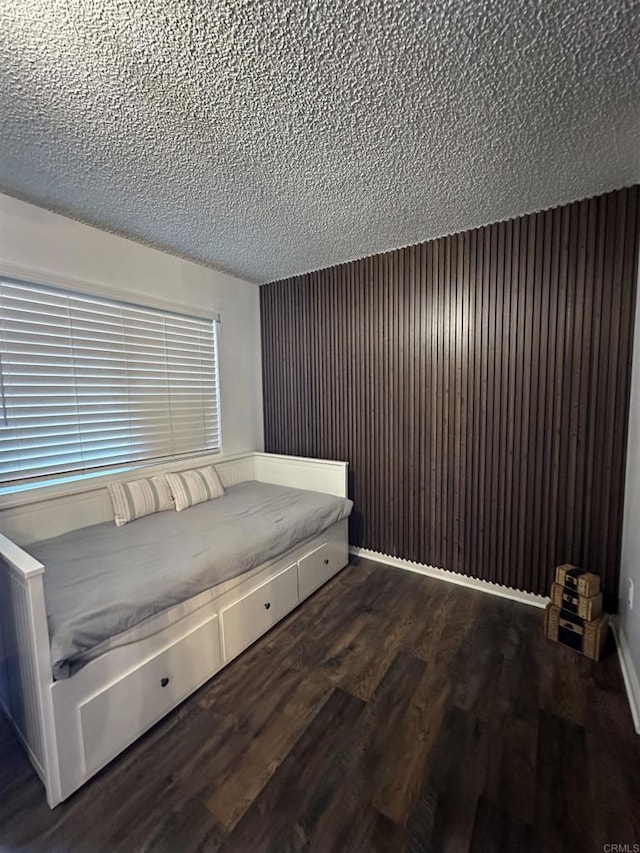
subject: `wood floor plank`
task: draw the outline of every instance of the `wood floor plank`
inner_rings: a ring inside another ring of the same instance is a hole
[[[534,810],[537,770],[538,708],[539,701],[537,661],[534,648],[535,642],[542,631],[542,615],[538,610],[520,605],[514,605],[507,633],[503,643],[504,655],[500,683],[497,689],[487,769],[485,792],[489,800],[523,823],[532,824]]]
[[[522,719],[537,719],[537,713],[540,703],[540,695],[539,684],[540,680],[538,646],[550,642],[543,636],[544,626],[544,614],[542,610],[525,605],[512,603],[510,618],[501,642],[497,643],[503,648],[503,665],[500,684],[497,690],[496,721],[500,721],[513,718]]]
[[[418,635],[412,639],[412,653],[421,659],[446,668],[450,665],[458,650],[470,635],[477,617],[478,610],[481,605],[482,595],[466,588],[447,585],[442,592],[443,596],[440,600],[440,606],[436,606],[433,610],[429,607],[425,607],[425,617]]]
[[[398,605],[391,609],[385,601],[383,614],[369,626],[359,658],[345,675],[341,683],[343,688],[367,702],[380,685],[382,679],[396,656],[404,647],[406,638],[422,621],[423,608],[411,598],[407,597]]]
[[[625,743],[618,736],[614,741],[587,731],[586,736],[589,773],[588,782],[590,801],[597,817],[592,822],[592,841],[594,849],[603,850],[605,845],[615,839],[620,843],[629,843],[629,839],[640,840],[640,758],[636,745],[631,742]]]
[[[310,676],[299,683],[292,694],[284,697],[261,729],[255,736],[247,750],[239,756],[237,762],[218,777],[215,783],[215,791],[207,800],[207,807],[222,826],[228,831],[232,830],[274,774],[313,717],[320,711],[332,691],[332,686],[324,678]]]
[[[177,774],[183,783],[193,788],[198,783],[198,789],[193,793],[209,792],[236,767],[239,755],[250,749],[255,740],[269,723],[273,715],[277,715],[285,697],[293,695],[305,677],[305,673],[281,666],[278,661],[274,661],[271,677],[263,682],[258,671],[253,671],[247,681],[247,702],[241,703],[236,701],[236,706],[221,715],[213,706],[198,724],[198,730],[202,730],[202,738],[197,749],[192,752],[177,770]],[[257,689],[251,690],[255,683]]]
[[[532,849],[533,840],[531,826],[521,821],[517,817],[481,796],[478,804],[469,853],[517,853],[529,853]]]
[[[477,606],[476,615],[473,627],[465,637],[465,641],[459,645],[451,670],[455,678],[455,685],[452,694],[452,703],[472,717],[496,724],[496,712],[499,694],[499,685],[503,670],[505,637],[507,636],[513,603],[503,599],[498,599],[493,607],[486,609],[483,602]]]
[[[397,727],[394,747],[379,768],[372,798],[372,802],[376,809],[397,824],[405,827],[421,789],[426,767],[435,744],[449,702],[452,686],[450,681],[442,670],[428,665]]]
[[[18,791],[25,785],[35,782],[33,769],[19,743],[11,731],[2,714],[0,714],[0,726],[3,730],[5,738],[0,745],[0,754],[3,758],[0,762],[0,816],[2,812],[1,803],[9,800],[12,795],[12,791]]]
[[[345,755],[356,723],[364,707],[364,702],[337,688],[310,723],[285,760],[255,800],[229,837],[224,850],[276,851],[305,849],[316,833],[316,826],[326,804],[341,781],[345,771]]]
[[[406,843],[406,830],[373,808],[369,808],[359,815],[358,820],[353,823],[343,842],[338,845],[333,843],[330,848],[321,844],[314,848],[318,853],[325,853],[330,849],[336,853],[344,853],[344,851],[361,851],[369,853],[389,853],[404,850]]]
[[[538,721],[537,716],[529,718],[503,719],[502,725],[491,732],[484,792],[489,800],[521,822],[530,825],[534,819],[535,798],[537,779],[537,755]]]
[[[219,850],[223,842],[225,833],[215,822],[203,803],[197,798],[186,799],[168,809],[162,797],[154,809],[150,809],[139,815],[137,819],[123,835],[118,843],[112,841],[109,846],[110,853],[129,853],[134,850],[138,853],[174,853],[178,850],[182,853],[193,853],[205,850],[211,853]]]
[[[47,853],[51,850],[57,851],[63,849],[63,839],[59,820],[53,816],[44,799],[43,788],[23,754],[16,756],[13,752],[5,751],[3,744],[0,764],[5,762],[16,771],[15,785],[6,788],[0,799],[0,851],[34,851],[34,853]]]
[[[347,769],[342,784],[335,792],[318,823],[319,837],[326,838],[332,836],[340,843],[345,844],[355,822],[361,821],[371,806],[378,774],[395,740],[402,719],[425,670],[425,664],[412,656],[401,654],[392,662],[362,714],[353,732],[346,757]]]
[[[484,786],[489,743],[489,727],[480,720],[471,718],[461,709],[451,705],[443,719],[427,769],[422,790],[407,826],[408,849],[428,851],[451,851],[468,850],[471,840],[479,797]]]
[[[554,853],[563,853],[579,849],[588,851],[591,845],[590,816],[593,807],[590,801],[588,779],[588,765],[585,732],[581,726],[546,711],[540,711],[538,749],[538,765],[534,821],[534,840],[538,849],[544,849]]]
[[[191,851],[206,851],[212,853],[220,849],[224,836],[223,831],[211,819],[210,814],[202,802],[196,798],[182,805],[179,809],[174,809],[162,817],[140,847],[140,851],[149,851],[149,853],[175,853],[178,849],[182,853],[191,853]]]

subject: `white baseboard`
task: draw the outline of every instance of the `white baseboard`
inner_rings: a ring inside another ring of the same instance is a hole
[[[478,591],[544,609],[550,598],[529,592],[518,590],[498,584],[438,568],[387,555],[366,549],[352,547],[349,552],[364,559],[368,559],[451,583],[474,589]]]
[[[623,630],[617,618],[612,618],[611,623],[618,650],[618,656],[632,716],[634,725],[636,731],[640,736],[640,679],[632,660],[628,644]]]

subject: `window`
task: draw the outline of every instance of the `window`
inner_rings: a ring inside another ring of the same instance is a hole
[[[177,314],[50,287],[0,279],[0,483],[92,469],[221,448],[217,361],[217,324],[214,320]]]

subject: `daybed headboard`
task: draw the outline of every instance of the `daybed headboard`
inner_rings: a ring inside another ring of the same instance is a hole
[[[321,492],[342,497],[348,497],[348,462],[299,457],[265,453],[254,453],[254,479],[264,482]]]
[[[133,479],[165,471],[178,471],[214,463],[225,487],[252,479],[347,497],[347,463],[252,452],[230,457],[206,456],[129,472],[123,475],[94,479],[89,487],[83,481],[44,488],[37,493],[30,491],[0,497],[0,532],[17,544],[24,547],[33,542],[49,538],[66,532],[113,519],[113,512],[107,486],[108,481]]]

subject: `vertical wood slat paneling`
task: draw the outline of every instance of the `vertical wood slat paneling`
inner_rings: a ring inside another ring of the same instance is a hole
[[[271,452],[348,459],[355,508],[351,541],[366,548],[539,593],[548,593],[556,563],[573,561],[601,574],[610,607],[617,596],[638,241],[639,186],[261,287],[265,446]]]

